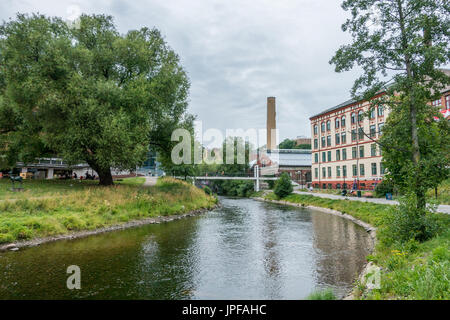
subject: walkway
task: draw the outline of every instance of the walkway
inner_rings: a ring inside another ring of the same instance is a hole
[[[156,185],[156,184],[158,177],[152,176],[145,176],[145,181],[143,185],[145,187],[153,186]]]
[[[368,198],[360,197],[362,198],[354,197],[346,197],[338,195],[331,194],[319,193],[305,192],[296,190],[293,192],[298,194],[305,195],[310,195],[318,197],[332,199],[341,200],[345,200],[345,199],[353,201],[370,202],[380,204],[397,205],[399,201],[393,200],[387,200],[383,198]],[[450,214],[450,205],[439,205],[437,211],[443,213]]]

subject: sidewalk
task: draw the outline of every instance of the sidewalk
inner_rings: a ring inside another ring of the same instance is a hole
[[[345,200],[345,199],[353,201],[370,202],[380,204],[397,205],[399,201],[393,200],[387,200],[383,198],[368,198],[360,197],[362,198],[354,197],[346,197],[338,195],[329,194],[321,193],[317,193],[298,191],[296,190],[293,192],[298,194],[305,195],[310,195],[318,197],[332,199],[341,200]],[[439,205],[437,211],[443,213],[450,214],[450,205]]]
[[[149,177],[151,176],[145,176],[145,181],[143,185],[145,187],[153,186],[156,185],[156,184],[158,177],[153,176]]]

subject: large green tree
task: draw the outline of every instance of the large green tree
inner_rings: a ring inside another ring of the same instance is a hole
[[[177,56],[168,46],[158,30],[145,28],[130,31],[123,35],[118,32],[111,16],[99,15],[81,15],[79,27],[71,28],[59,18],[51,18],[36,14],[30,15],[18,14],[16,19],[5,22],[0,28],[0,138],[3,160],[12,165],[16,160],[32,161],[34,157],[46,154],[56,154],[73,164],[85,160],[98,174],[102,185],[112,185],[111,167],[126,170],[133,169],[143,161],[150,144],[160,153],[170,153],[170,137],[173,129],[193,120],[186,112],[189,82]]]
[[[426,204],[425,193],[426,189],[437,184],[448,176],[449,133],[449,125],[447,121],[434,122],[433,117],[439,117],[438,109],[430,106],[429,102],[440,97],[440,90],[450,84],[450,78],[438,68],[447,65],[450,60],[449,44],[450,16],[450,9],[448,1],[442,0],[345,0],[342,5],[343,9],[350,12],[351,16],[342,26],[343,31],[350,32],[353,42],[340,48],[330,62],[335,64],[337,72],[345,71],[357,66],[362,70],[362,74],[355,82],[352,93],[356,99],[369,100],[381,92],[386,93],[379,98],[372,100],[372,106],[383,104],[392,110],[384,129],[384,134],[381,140],[384,162],[387,167],[390,179],[407,193],[413,195],[418,209],[423,212]]]

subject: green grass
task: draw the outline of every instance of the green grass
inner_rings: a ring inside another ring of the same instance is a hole
[[[143,177],[129,177],[131,178],[127,178],[121,179],[115,182],[115,183],[125,185],[141,185],[145,182],[145,178]]]
[[[346,200],[339,200],[325,199],[307,195],[292,194],[282,199],[289,202],[333,209],[353,216],[378,228],[377,235],[378,240],[374,253],[366,258],[382,268],[381,275],[381,288],[370,291],[360,290],[356,287],[354,294],[357,299],[450,299],[450,215],[436,213],[442,231],[435,237],[422,243],[411,241],[405,244],[391,243],[385,233],[385,218],[392,206]],[[277,199],[274,194],[270,193],[264,197],[270,200]]]
[[[310,294],[307,298],[307,300],[336,300],[336,297],[334,293],[331,289],[326,289],[328,290],[318,291],[314,292]]]
[[[200,208],[211,208],[216,203],[216,199],[207,195],[201,190],[189,184],[170,178],[159,179],[156,186],[148,187],[140,187],[141,181],[137,179],[109,187],[97,186],[98,182],[85,181],[81,182],[63,181],[47,181],[39,183],[29,183],[28,193],[33,196],[27,199],[14,197],[18,200],[0,200],[0,243],[4,243],[69,233],[75,231],[90,230],[122,223],[143,218],[185,213]]]
[[[322,207],[340,211],[340,212],[350,214],[358,219],[368,223],[376,227],[379,226],[383,218],[388,212],[390,208],[390,205],[375,204],[375,203],[346,200],[337,200],[317,197],[310,195],[292,194],[282,199],[293,203],[301,204],[305,206],[311,205],[312,206]],[[266,199],[273,200],[277,199],[276,194],[270,193],[265,196]]]

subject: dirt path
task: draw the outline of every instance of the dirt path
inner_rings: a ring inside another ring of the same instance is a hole
[[[156,184],[158,177],[152,177],[154,176],[150,177],[147,176],[143,178],[145,178],[145,181],[143,185],[145,187],[153,186],[156,185]]]

